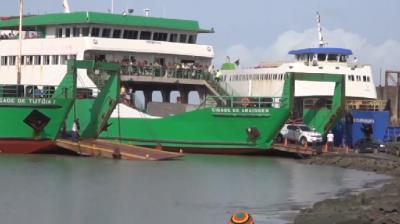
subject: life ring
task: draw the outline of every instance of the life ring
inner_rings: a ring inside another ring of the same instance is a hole
[[[242,106],[244,107],[248,107],[250,103],[250,102],[249,98],[245,97],[240,100]]]

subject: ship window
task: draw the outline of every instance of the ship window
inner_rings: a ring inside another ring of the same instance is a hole
[[[125,39],[137,39],[138,35],[138,31],[134,30],[124,30],[123,37]]]
[[[160,41],[166,41],[167,39],[168,34],[166,33],[154,32],[153,36],[153,40]]]
[[[104,28],[102,32],[102,37],[105,38],[109,38],[111,33],[111,29],[109,28]]]
[[[57,38],[61,38],[63,35],[63,29],[61,28],[57,28],[56,31],[56,35],[55,33],[56,37]]]
[[[69,55],[69,59],[76,59],[76,55]]]
[[[344,55],[340,55],[340,57],[339,61],[342,62],[346,62],[347,61],[347,57]]]
[[[65,65],[67,62],[67,55],[61,55],[60,58],[60,64]]]
[[[333,62],[337,62],[338,59],[338,55],[336,54],[328,54],[328,61]]]
[[[9,65],[15,65],[16,63],[16,56],[9,56]]]
[[[119,29],[114,29],[113,32],[113,38],[120,38],[121,36],[121,30]]]
[[[365,76],[363,76],[363,82],[366,82],[367,81],[367,77]]]
[[[370,82],[370,78],[371,77],[367,76],[367,82]]]
[[[90,30],[90,28],[88,27],[83,27],[82,30],[82,36],[86,37],[89,36]]]
[[[185,34],[180,34],[179,42],[182,43],[186,43],[187,35]]]
[[[65,32],[65,36],[68,37],[70,37],[71,32],[70,34],[70,28],[66,28]]]
[[[34,64],[36,65],[40,65],[41,63],[41,56],[40,55],[36,55],[35,57],[34,55]]]
[[[55,65],[59,64],[59,56],[57,55],[53,55],[52,58],[52,64]]]
[[[171,33],[170,36],[169,41],[172,42],[177,42],[178,38],[178,34],[174,33]]]
[[[26,56],[25,60],[26,58],[26,65],[32,65],[33,63],[33,56]]]
[[[189,35],[188,43],[191,44],[195,44],[196,40],[196,39],[195,35]]]
[[[319,54],[317,55],[318,61],[325,61],[326,59],[326,54]]]
[[[25,56],[21,56],[21,65],[24,65],[25,63]]]
[[[91,36],[94,37],[99,37],[100,33],[100,28],[94,27],[93,27],[91,32]]]
[[[150,40],[151,38],[151,32],[149,31],[141,31],[140,35],[140,39],[143,40]]]
[[[361,81],[361,76],[357,75],[356,78],[357,81]]]
[[[43,64],[45,65],[49,65],[50,63],[50,56],[48,55],[44,55],[43,58]]]
[[[0,65],[7,65],[8,59],[8,57],[6,56],[1,56],[0,63]]]
[[[80,35],[80,28],[76,27],[73,27],[72,32],[73,30],[73,37],[79,37]]]

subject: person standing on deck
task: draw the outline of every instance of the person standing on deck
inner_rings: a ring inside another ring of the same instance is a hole
[[[333,151],[334,137],[334,133],[333,135],[332,131],[329,131],[328,135],[327,135],[328,151],[331,152]]]
[[[79,120],[80,119],[76,118],[73,123],[72,128],[72,140],[74,141],[78,141],[79,139],[79,128],[80,130]]]

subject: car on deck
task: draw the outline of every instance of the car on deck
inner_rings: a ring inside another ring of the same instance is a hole
[[[299,143],[303,145],[307,144],[318,143],[316,144],[320,143],[324,140],[323,139],[322,135],[304,124],[285,124],[278,135],[276,139],[277,142],[283,142],[286,137],[289,141]]]

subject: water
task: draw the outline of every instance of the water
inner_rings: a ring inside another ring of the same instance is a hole
[[[124,224],[128,223],[153,224],[159,223],[168,224],[181,224],[227,223],[231,213],[237,210],[247,210],[252,214],[257,224],[264,223],[287,223],[298,209],[323,199],[358,190],[364,186],[388,180],[388,177],[371,173],[330,167],[302,165],[293,160],[263,157],[218,156],[204,155],[186,155],[182,160],[157,162],[137,161],[117,161],[94,158],[36,155],[17,156],[3,155],[0,159],[0,223],[63,224],[79,223],[92,224]]]

